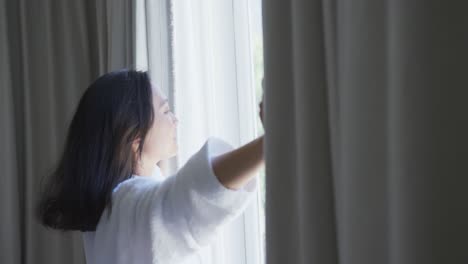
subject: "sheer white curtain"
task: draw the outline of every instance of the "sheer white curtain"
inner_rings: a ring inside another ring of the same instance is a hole
[[[145,24],[145,29],[138,25],[137,42],[137,60],[142,68],[147,66],[155,83],[168,95],[171,104],[179,120],[178,138],[179,142],[179,153],[170,166],[172,172],[185,163],[191,155],[197,151],[209,136],[218,137],[237,147],[253,139],[256,135],[256,121],[258,109],[255,100],[253,65],[249,32],[248,2],[244,0],[240,1],[226,0],[220,1],[210,0],[142,1],[137,5],[139,25]],[[252,203],[245,213],[234,222],[222,230],[215,243],[190,260],[189,263],[260,264],[260,247],[258,203]],[[145,57],[139,55],[148,53],[147,63]],[[141,14],[147,15],[145,20]]]
[[[254,138],[256,113],[255,92],[253,82],[253,65],[249,39],[248,10],[247,1],[208,1],[204,0],[192,1],[174,1],[174,42],[176,105],[176,112],[180,118],[180,160],[182,164],[203,142],[210,135],[220,137],[234,146],[239,146]],[[259,244],[258,227],[247,231],[249,227],[258,226],[257,204],[253,203],[246,213],[231,225],[226,227],[212,247],[205,250],[200,256],[200,263],[259,263]]]

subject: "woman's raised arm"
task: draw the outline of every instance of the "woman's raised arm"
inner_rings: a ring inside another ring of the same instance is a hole
[[[263,147],[263,136],[258,138],[241,147],[221,155],[213,158],[212,165],[214,173],[220,182],[222,184],[227,188],[234,190],[240,189],[250,181],[264,164]]]
[[[213,158],[212,165],[214,173],[220,182],[227,188],[235,190],[242,188],[246,184],[254,177],[261,166],[264,166],[263,141],[264,135],[239,148]],[[259,115],[263,126],[264,122],[263,98],[259,105],[260,110]],[[262,79],[262,85],[264,88],[264,83]]]

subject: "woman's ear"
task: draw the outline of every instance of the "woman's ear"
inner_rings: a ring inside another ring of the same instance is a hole
[[[136,157],[138,153],[138,149],[140,145],[141,141],[141,140],[142,139],[139,138],[135,139],[132,143],[132,150],[135,155]]]

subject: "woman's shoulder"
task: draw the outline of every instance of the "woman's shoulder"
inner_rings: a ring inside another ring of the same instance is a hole
[[[134,176],[120,183],[113,189],[113,193],[112,195],[114,200],[118,200],[124,198],[137,197],[146,192],[156,190],[162,181],[153,177]]]

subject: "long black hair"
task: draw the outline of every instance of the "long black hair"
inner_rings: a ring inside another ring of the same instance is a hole
[[[93,82],[87,89],[81,98],[69,128],[63,153],[54,172],[43,187],[36,211],[41,224],[55,229],[66,230],[94,231],[104,210],[108,205],[110,214],[112,204],[111,200],[112,190],[121,182],[131,177],[136,161],[132,145],[135,139],[140,138],[140,142],[137,155],[141,155],[145,137],[153,122],[154,118],[151,84],[147,72],[123,69],[105,74]]]

